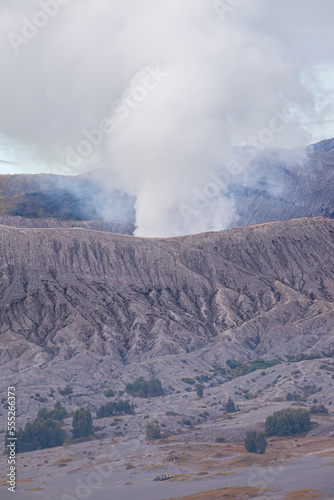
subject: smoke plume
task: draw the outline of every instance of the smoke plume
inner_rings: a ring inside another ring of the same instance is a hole
[[[254,158],[252,152],[272,148],[304,147],[311,138],[298,123],[318,117],[323,111],[324,95],[312,72],[314,67],[329,64],[333,37],[331,22],[334,6],[332,0],[246,0],[64,0],[6,0],[0,8],[2,74],[0,78],[0,129],[7,136],[30,146],[32,157],[53,172],[79,173],[99,167],[97,180],[103,171],[102,184],[112,190],[121,190],[136,197],[136,214],[137,234],[143,236],[166,236],[226,228],[236,216],[231,181],[243,175],[247,178]]]

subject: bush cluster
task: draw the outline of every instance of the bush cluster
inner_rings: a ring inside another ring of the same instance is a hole
[[[17,440],[17,445],[16,450],[18,453],[32,451],[32,450],[48,448],[60,446],[65,442],[65,433],[61,426],[61,421],[67,416],[67,412],[60,402],[57,402],[54,406],[53,410],[49,411],[45,408],[41,408],[38,413],[36,418],[33,422],[29,422],[25,425],[24,429],[20,428],[16,434]]]
[[[160,380],[158,378],[154,378],[148,381],[146,381],[143,377],[139,377],[132,383],[126,384],[126,392],[130,395],[136,397],[146,398],[151,397],[156,397],[164,395],[164,392],[162,388]]]
[[[149,439],[160,439],[161,437],[161,432],[159,424],[153,421],[151,422],[149,422],[146,427],[146,437]]]
[[[260,358],[251,362],[243,363],[232,360],[227,360],[226,363],[231,370],[228,375],[233,378],[239,377],[253,372],[260,369],[262,370],[264,369],[274,367],[282,362],[276,359],[270,361],[266,361]]]
[[[265,424],[265,430],[267,435],[270,436],[276,435],[277,436],[287,436],[307,431],[311,429],[310,415],[308,411],[299,408],[297,409],[288,408],[274,413],[273,415],[267,417]]]
[[[287,393],[286,398],[287,401],[301,401],[303,399],[301,395],[295,391],[292,393]]]
[[[115,392],[111,389],[109,389],[104,393],[105,397],[113,397],[115,396]]]
[[[328,408],[325,405],[321,404],[319,405],[317,405],[311,406],[310,411],[309,409],[310,414],[328,414],[329,412]]]
[[[130,404],[129,400],[123,401],[124,400],[119,400],[114,402],[109,402],[102,406],[98,409],[96,414],[97,418],[103,418],[111,416],[121,415],[128,414],[134,414],[134,405]]]
[[[63,396],[65,396],[69,395],[73,393],[73,388],[70,386],[68,385],[63,389],[58,388],[58,392]]]
[[[73,439],[90,437],[94,435],[94,428],[91,413],[89,408],[86,409],[81,407],[75,411],[73,415],[72,426],[72,435]]]

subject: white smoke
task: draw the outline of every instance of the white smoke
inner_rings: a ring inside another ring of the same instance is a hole
[[[0,78],[0,130],[8,136],[31,146],[36,155],[50,166],[60,164],[61,171],[80,172],[94,166],[104,166],[104,185],[126,191],[137,198],[136,211],[137,235],[166,236],[228,227],[235,214],[233,196],[228,189],[230,178],[248,169],[248,159],[235,158],[233,146],[249,144],[261,149],[265,146],[286,148],[306,145],[310,138],[297,123],[321,111],[311,88],[306,89],[301,80],[301,72],[310,71],[315,64],[328,64],[332,35],[329,20],[334,12],[332,0],[295,0],[292,4],[286,0],[213,1],[209,0],[59,0],[8,0],[0,6],[0,25],[3,38],[0,50],[3,74]]]

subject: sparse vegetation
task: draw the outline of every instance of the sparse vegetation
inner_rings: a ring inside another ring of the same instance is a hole
[[[216,438],[216,442],[219,443],[224,443],[226,440],[224,437],[220,436]]]
[[[104,418],[117,415],[134,414],[134,405],[130,404],[129,400],[123,401],[124,400],[119,400],[114,402],[109,402],[102,406],[98,409],[96,414],[97,418]]]
[[[251,362],[243,363],[232,360],[226,360],[226,364],[230,367],[229,378],[234,378],[242,376],[253,372],[257,370],[262,370],[273,367],[281,363],[281,361],[277,359],[270,361],[266,361],[260,358]]]
[[[201,384],[196,384],[195,388],[196,390],[197,396],[200,398],[204,397],[203,396],[203,385]]]
[[[312,353],[307,355],[302,353],[301,353],[296,356],[291,356],[287,355],[287,361],[290,362],[298,362],[306,360],[312,360],[324,358],[322,354],[318,354]]]
[[[164,392],[162,388],[160,380],[158,378],[154,378],[148,381],[146,381],[143,377],[139,377],[132,383],[126,384],[126,392],[130,395],[136,397],[146,398],[151,397],[156,397],[164,395]]]
[[[115,392],[111,389],[109,389],[104,393],[105,397],[113,397],[115,396]]]
[[[37,418],[39,418],[45,420],[49,419],[59,421],[61,421],[68,416],[68,414],[62,403],[58,401],[54,406],[53,410],[49,411],[45,408],[41,408],[37,414]]]
[[[295,391],[292,393],[288,393],[286,396],[286,400],[289,401],[300,401],[302,400],[302,396],[298,393]]]
[[[146,437],[149,439],[160,439],[161,437],[161,432],[159,424],[153,421],[152,421],[148,423],[146,427]]]
[[[328,408],[324,405],[322,404],[318,404],[320,405],[312,406],[311,405],[310,411],[309,409],[310,414],[328,414],[329,412]]]
[[[63,389],[58,388],[58,392],[63,396],[65,396],[69,395],[73,393],[73,388],[70,386],[68,385]]]
[[[181,377],[181,381],[187,384],[191,385],[195,385],[196,381],[194,379],[186,377],[182,378]]]

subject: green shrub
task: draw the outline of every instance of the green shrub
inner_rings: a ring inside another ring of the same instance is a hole
[[[246,436],[244,441],[244,445],[248,453],[257,453],[261,454],[265,453],[267,445],[267,441],[264,432],[260,432],[253,430],[249,430],[246,432]]]
[[[146,427],[146,437],[149,439],[160,439],[161,437],[161,433],[159,424],[152,421],[153,422],[149,422]]]
[[[134,408],[133,404],[130,404],[129,400],[123,401],[119,400],[114,402],[109,402],[102,406],[98,409],[96,414],[97,418],[104,418],[117,415],[132,414],[134,413]]]
[[[286,400],[289,401],[301,401],[303,399],[302,396],[295,391],[292,393],[288,393],[286,396]]]
[[[139,377],[132,383],[126,384],[126,391],[130,396],[145,398],[162,396],[164,393],[163,388],[162,390],[160,379],[156,378],[146,381],[143,377]]]
[[[231,413],[233,413],[237,411],[235,404],[232,398],[230,396],[229,398],[225,408],[226,412]]]
[[[104,393],[105,397],[113,397],[115,396],[115,392],[111,389],[109,389]]]
[[[324,358],[322,354],[316,354],[312,353],[308,355],[302,353],[295,356],[289,356],[288,354],[287,358],[288,362],[298,362],[306,360],[311,360]]]
[[[72,435],[73,439],[89,437],[94,435],[94,428],[91,413],[89,408],[87,409],[81,407],[74,412],[72,422]]]
[[[203,385],[201,384],[196,384],[195,388],[196,390],[197,396],[201,398],[202,396],[203,398]]]
[[[16,434],[17,440],[17,445],[16,450],[18,453],[32,451],[32,450],[48,448],[60,446],[65,442],[65,434],[61,426],[60,421],[67,413],[60,403],[56,403],[55,410],[48,412],[46,408],[43,408],[39,410],[37,417],[32,423],[28,422],[23,429],[21,427]],[[55,417],[57,418],[51,418],[51,416]]]
[[[320,404],[316,406],[311,406],[310,411],[309,409],[310,414],[328,414],[329,412],[325,405],[321,404]]]
[[[256,445],[257,453],[262,454],[264,454],[266,450],[267,446],[267,441],[264,432],[258,432],[256,438]]]
[[[220,436],[221,437],[217,437],[216,440],[217,443],[224,443],[226,441],[224,437]]]
[[[249,430],[246,432],[246,436],[244,441],[244,445],[248,453],[257,453],[256,443],[257,431],[253,430]]]
[[[63,389],[58,388],[58,392],[63,396],[65,396],[69,395],[73,393],[73,388],[68,385]]]
[[[181,379],[181,381],[187,384],[191,385],[195,385],[196,381],[194,379],[185,377]]]
[[[242,376],[253,372],[260,369],[262,370],[273,367],[281,363],[282,362],[276,359],[270,361],[266,361],[260,358],[251,362],[243,363],[231,360],[225,361],[230,368],[229,377],[234,378]]]
[[[308,431],[311,427],[309,411],[301,409],[295,409],[290,408],[276,412],[272,415],[267,417],[265,424],[266,435],[270,436],[274,435],[281,436],[287,436],[304,432]]]

